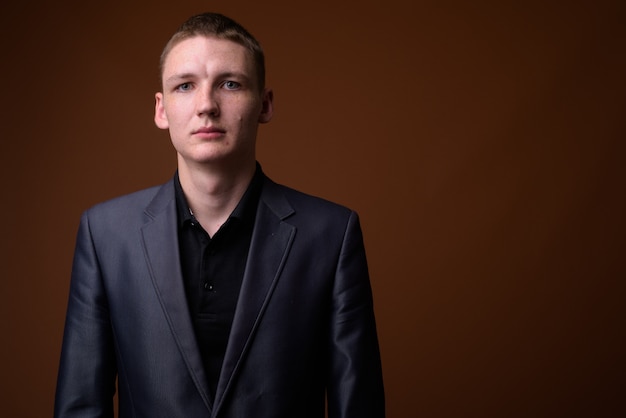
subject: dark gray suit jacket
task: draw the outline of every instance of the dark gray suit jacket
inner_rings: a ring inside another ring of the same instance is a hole
[[[97,205],[83,215],[78,233],[55,403],[55,417],[113,417],[113,397],[117,375],[120,417],[171,418],[293,418],[324,417],[325,393],[327,390],[329,418],[377,418],[385,416],[381,367],[366,260],[357,214],[344,207],[294,191],[264,178],[248,260],[216,395],[211,399],[187,306],[179,258],[174,187],[172,182]]]

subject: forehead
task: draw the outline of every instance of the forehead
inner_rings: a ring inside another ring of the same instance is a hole
[[[242,45],[230,40],[215,37],[195,36],[182,40],[172,47],[167,55],[163,64],[163,79],[181,72],[191,72],[207,70],[237,71],[252,75],[254,70],[254,66],[252,53]]]

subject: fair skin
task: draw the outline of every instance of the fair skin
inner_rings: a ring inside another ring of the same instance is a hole
[[[229,40],[212,37],[196,36],[182,41],[172,48],[164,63],[162,77],[163,91],[156,93],[155,122],[159,128],[169,130],[172,143],[176,150],[180,181],[187,200],[195,216],[209,235],[213,236],[232,212],[243,195],[255,171],[256,161],[255,147],[258,124],[270,122],[273,111],[273,93],[268,88],[261,91],[256,75],[253,56],[245,47]]]

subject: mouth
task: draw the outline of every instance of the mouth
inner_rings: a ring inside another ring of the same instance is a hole
[[[212,127],[203,127],[196,130],[192,132],[193,135],[209,139],[219,138],[225,134],[224,130],[216,127],[210,126]]]

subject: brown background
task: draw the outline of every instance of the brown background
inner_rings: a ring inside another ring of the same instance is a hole
[[[266,172],[275,180],[352,207],[361,214],[374,290],[390,417],[493,417],[616,416],[625,412],[625,209],[624,145],[626,96],[625,73],[626,17],[624,1],[381,1],[192,1],[145,1],[4,3],[1,16],[2,190],[0,311],[1,415],[7,417],[43,417],[51,414],[74,240],[80,213],[94,203],[168,180],[176,166],[168,135],[152,125],[153,94],[158,87],[157,58],[169,34],[189,15],[210,9],[234,16],[260,39],[268,57],[268,83],[275,88],[276,118],[261,129],[259,157]]]

